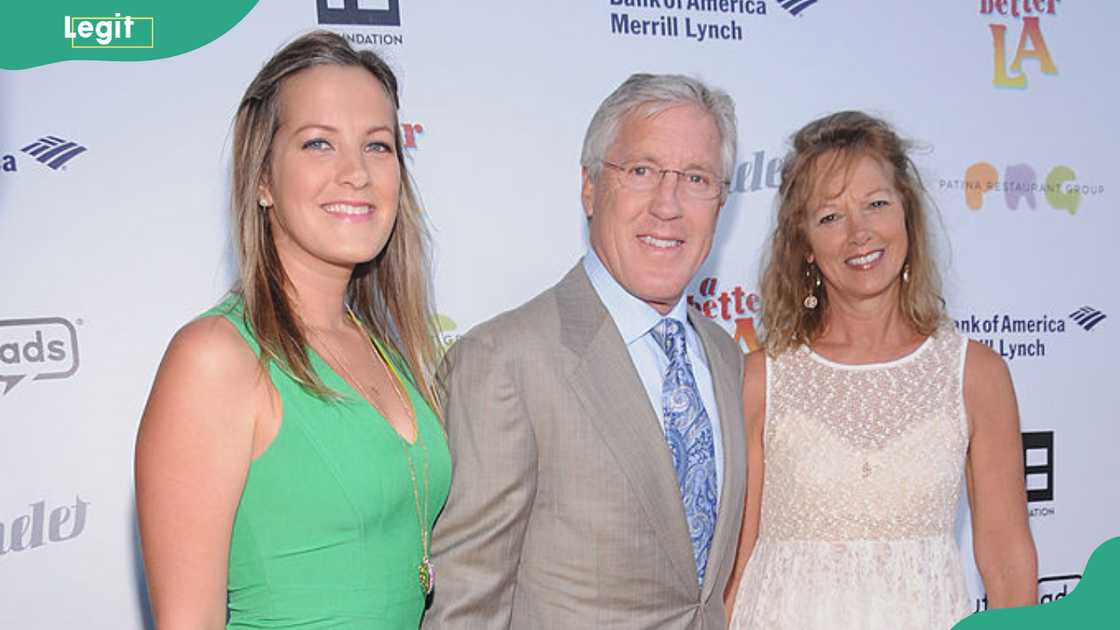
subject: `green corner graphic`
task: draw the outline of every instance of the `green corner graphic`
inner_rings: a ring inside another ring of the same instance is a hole
[[[0,68],[11,70],[25,69],[68,60],[125,61],[142,61],[171,57],[197,49],[213,41],[234,27],[257,4],[257,0],[167,0],[160,2],[137,0],[104,1],[100,0],[16,0],[4,9],[5,24],[9,26],[0,54]]]
[[[1120,537],[1109,539],[1096,549],[1089,559],[1082,578],[1073,591],[1066,596],[1048,604],[1015,608],[990,610],[972,615],[954,626],[952,630],[1051,630],[1073,628],[1080,630],[1112,629],[1120,627],[1120,600],[1116,597],[1120,589]]]

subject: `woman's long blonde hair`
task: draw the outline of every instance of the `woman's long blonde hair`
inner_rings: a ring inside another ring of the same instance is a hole
[[[389,347],[393,360],[404,361],[420,394],[438,410],[434,387],[434,375],[438,358],[429,283],[429,235],[404,158],[398,114],[399,104],[397,79],[387,64],[370,50],[355,51],[342,36],[326,31],[314,31],[295,40],[273,56],[251,82],[240,103],[234,123],[232,208],[240,275],[235,291],[243,297],[246,320],[261,347],[261,363],[273,361],[311,392],[322,397],[334,397],[310,365],[305,327],[291,300],[289,280],[278,257],[269,212],[258,205],[259,187],[268,177],[272,141],[279,125],[279,94],[283,80],[302,70],[319,65],[357,66],[368,70],[380,83],[393,104],[394,123],[401,184],[397,218],[385,247],[372,261],[356,266],[347,287],[346,302],[369,331]]]
[[[814,288],[818,271],[807,260],[809,249],[805,233],[806,215],[809,205],[819,198],[821,185],[837,174],[849,175],[851,167],[863,156],[870,156],[888,167],[895,187],[902,199],[908,243],[908,281],[901,283],[900,308],[907,321],[922,335],[932,335],[945,316],[940,277],[934,259],[928,223],[928,197],[916,167],[908,155],[909,144],[900,138],[887,122],[858,111],[844,111],[820,118],[806,125],[792,136],[792,147],[784,159],[778,201],[777,221],[764,262],[761,282],[763,345],[771,356],[808,344],[821,333],[828,314],[829,300],[824,285],[815,289],[819,304],[815,309],[804,308],[803,301]]]

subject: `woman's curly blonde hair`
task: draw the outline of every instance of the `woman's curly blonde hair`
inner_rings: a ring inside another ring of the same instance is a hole
[[[931,336],[945,317],[940,276],[933,257],[927,210],[931,205],[917,168],[907,154],[911,146],[884,121],[859,111],[843,111],[812,121],[792,136],[792,148],[784,158],[778,201],[777,221],[764,262],[761,281],[763,346],[771,357],[808,344],[821,334],[828,316],[829,300],[824,286],[815,289],[819,304],[815,309],[806,309],[802,303],[815,284],[817,272],[806,259],[810,252],[805,232],[807,210],[820,197],[822,183],[841,173],[847,179],[853,166],[861,157],[869,156],[887,166],[903,204],[908,245],[909,279],[901,285],[900,308],[904,316],[919,334]]]

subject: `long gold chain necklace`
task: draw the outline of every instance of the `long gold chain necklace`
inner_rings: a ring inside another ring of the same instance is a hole
[[[408,441],[401,436],[401,441],[409,471],[415,510],[420,531],[422,558],[418,568],[418,577],[420,588],[425,595],[431,595],[434,585],[434,571],[430,556],[429,503],[430,494],[429,483],[429,459],[427,447],[423,442],[414,406],[403,394],[404,382],[399,372],[377,340],[371,335],[349,307],[346,307],[349,317],[368,342],[378,362],[385,366],[393,389],[403,409],[407,411],[411,420],[414,436],[414,445],[419,445],[423,453],[423,488],[424,499],[422,508],[415,467]],[[375,400],[380,400],[380,391],[373,387],[376,397],[371,397],[361,382],[353,376],[345,362],[335,355],[329,344],[319,334],[315,333],[320,343],[354,386],[376,408]],[[391,429],[396,432],[385,413],[378,409]]]

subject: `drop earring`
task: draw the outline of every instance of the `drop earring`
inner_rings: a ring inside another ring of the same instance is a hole
[[[811,287],[809,293],[805,298],[802,305],[807,309],[812,310],[818,306],[819,300],[816,294],[817,289],[821,286],[821,281],[819,273],[815,274],[815,279],[813,278],[814,274],[812,272],[813,267],[810,264],[810,267],[806,269],[806,278],[810,280]]]

